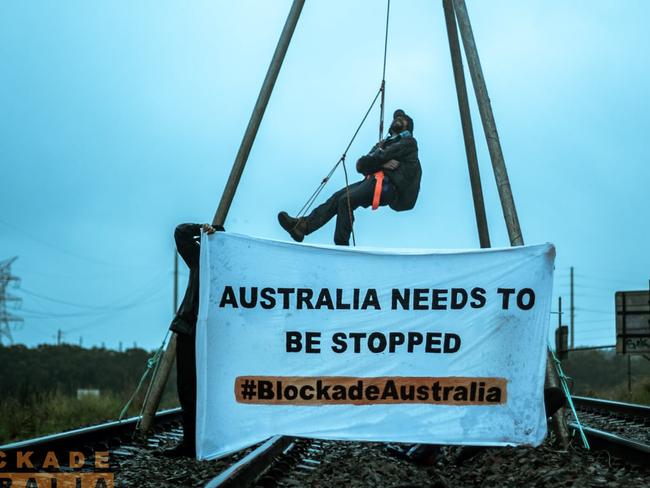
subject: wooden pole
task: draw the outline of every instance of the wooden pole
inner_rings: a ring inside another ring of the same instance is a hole
[[[143,407],[142,418],[139,427],[140,432],[143,436],[150,430],[163,393],[169,377],[175,358],[177,342],[177,334],[172,332],[165,351],[160,359],[153,378],[150,392]]]
[[[575,346],[574,342],[575,330],[575,326],[574,319],[575,315],[574,296],[574,268],[572,265],[570,268],[570,347],[572,350]]]
[[[304,0],[294,0],[277,45],[241,143],[213,220],[213,225],[223,225],[225,221],[246,163],[281,67],[304,4]],[[148,400],[143,409],[143,416],[140,426],[141,433],[146,433],[150,428],[171,370],[176,351],[176,334],[172,333],[169,343],[163,355],[155,377]]]
[[[470,179],[472,194],[480,244],[481,248],[487,248],[491,247],[487,222],[483,194],[472,123],[465,78],[455,16],[451,0],[443,0],[443,5],[455,83],[464,141]]]
[[[213,225],[223,225],[227,215],[254,141],[287,50],[304,4],[304,0],[294,0],[261,89],[232,168],[218,207],[213,220]]]
[[[501,203],[509,234],[511,245],[516,246],[524,244],[516,209],[494,118],[487,89],[482,70],[469,18],[464,0],[454,0],[454,5],[474,89],[491,159]]]
[[[473,85],[489,151],[502,208],[510,240],[512,246],[525,245],[519,222],[497,130],[485,81],[466,6],[464,0],[453,0],[454,7]],[[569,437],[567,428],[563,418],[563,409],[561,409],[553,416],[553,429],[565,449],[568,444]],[[559,387],[559,379],[554,367],[552,357],[547,352],[546,377],[547,386]]]

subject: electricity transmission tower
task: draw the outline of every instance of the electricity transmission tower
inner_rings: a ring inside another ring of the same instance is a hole
[[[11,283],[14,287],[18,286],[20,279],[11,273],[11,265],[18,257],[14,257],[4,261],[0,261],[0,345],[3,341],[5,337],[10,344],[13,341],[11,331],[11,323],[23,323],[23,319],[8,312],[7,307],[8,302],[14,302],[17,306],[21,302],[20,298],[11,295],[7,293],[7,289]]]

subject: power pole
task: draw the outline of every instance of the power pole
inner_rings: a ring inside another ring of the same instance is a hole
[[[174,253],[174,272],[173,295],[173,314],[176,314],[178,307],[178,253],[176,250]]]
[[[572,265],[570,268],[570,347],[572,350],[575,346],[574,341],[574,310],[575,312],[574,303],[574,268]]]
[[[632,389],[631,380],[632,372],[631,359],[631,355],[628,351],[627,356],[627,387],[628,393],[631,393]]]
[[[11,332],[11,324],[24,322],[22,318],[9,313],[7,306],[8,302],[13,302],[17,306],[23,301],[19,298],[11,295],[7,293],[7,289],[11,283],[14,287],[18,286],[20,279],[12,274],[11,270],[11,266],[18,257],[16,257],[0,262],[0,345],[6,336],[7,342],[11,344],[13,340]]]
[[[562,305],[562,299],[561,295],[558,299],[558,324],[557,328],[555,332],[555,341],[556,357],[561,360],[567,359],[570,349],[568,343],[568,326],[562,325],[563,318]]]
[[[61,329],[58,329],[57,332],[57,344],[58,346],[61,345],[62,341],[62,336],[63,334]]]

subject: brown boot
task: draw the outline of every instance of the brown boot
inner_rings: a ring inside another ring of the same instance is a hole
[[[278,214],[278,221],[285,231],[287,231],[293,239],[298,242],[302,242],[304,238],[307,233],[307,221],[303,218],[294,218],[289,216],[286,212],[283,211]]]

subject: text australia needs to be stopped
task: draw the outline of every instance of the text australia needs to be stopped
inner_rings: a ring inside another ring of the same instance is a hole
[[[218,308],[274,310],[385,310],[385,306],[391,311],[428,311],[478,309],[484,308],[488,302],[489,292],[483,287],[463,288],[393,288],[385,296],[391,298],[382,304],[377,288],[355,288],[349,289],[273,287],[236,287],[227,285],[223,288]],[[354,352],[391,353],[399,352],[454,353],[460,349],[462,341],[457,333],[434,331],[385,332],[352,332],[338,331],[331,334],[329,346],[334,353]],[[531,310],[535,304],[535,291],[531,288],[496,288],[494,298],[498,300],[500,309],[507,310],[514,308],[525,311]],[[321,331],[285,331],[286,352],[316,354],[322,351]]]

